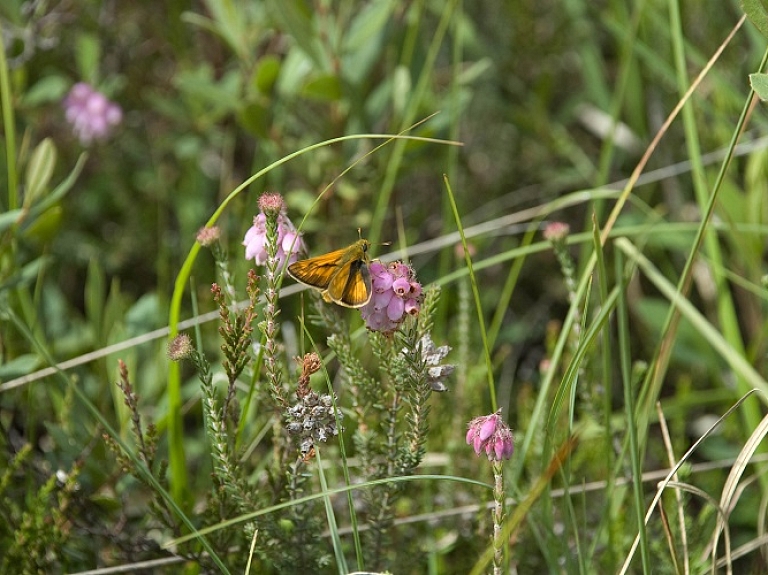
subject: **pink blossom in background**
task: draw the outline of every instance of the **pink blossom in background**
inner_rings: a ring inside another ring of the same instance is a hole
[[[96,140],[102,140],[108,137],[111,132],[122,120],[122,110],[120,106],[106,98],[103,94],[95,90],[87,83],[79,82],[73,86],[63,102],[66,119],[72,126],[75,134],[83,145],[87,145]]]
[[[546,240],[553,243],[564,242],[570,232],[570,226],[565,223],[556,221],[548,223],[544,230],[543,235]]]

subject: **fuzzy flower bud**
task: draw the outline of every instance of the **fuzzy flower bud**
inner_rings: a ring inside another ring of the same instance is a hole
[[[495,413],[487,416],[477,417],[470,422],[466,438],[467,444],[471,445],[478,455],[484,452],[490,461],[500,461],[504,459],[510,459],[514,451],[513,437],[510,429],[501,419],[500,410]]]
[[[554,244],[563,243],[569,234],[570,232],[570,228],[568,224],[561,222],[551,222],[544,229],[543,235],[546,240]]]
[[[79,82],[73,86],[63,102],[66,119],[71,124],[75,134],[83,145],[87,145],[96,140],[103,140],[109,135],[113,128],[120,124],[122,120],[122,110],[119,105],[109,100],[102,94],[84,82]]]
[[[194,349],[191,339],[188,335],[183,333],[178,335],[168,343],[167,354],[172,361],[179,361],[188,358],[193,353]]]
[[[204,227],[199,230],[196,236],[196,241],[205,247],[209,247],[218,241],[220,237],[221,232],[219,226],[214,226],[210,227]]]
[[[264,214],[279,214],[284,212],[286,208],[284,201],[280,193],[273,192],[262,193],[258,200],[259,208]]]
[[[408,315],[418,315],[421,303],[422,286],[415,278],[415,273],[411,266],[400,262],[392,262],[385,266],[382,262],[375,261],[370,264],[369,269],[371,275],[372,291],[371,299],[361,310],[361,314],[366,323],[366,327],[373,331],[380,331],[387,334],[394,332]]]

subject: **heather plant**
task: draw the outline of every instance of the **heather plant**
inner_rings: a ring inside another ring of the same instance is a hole
[[[766,496],[766,219],[766,11],[762,3],[569,3],[221,2],[168,5],[163,13],[144,3],[52,3],[11,0],[0,5],[0,153],[0,572],[186,571],[262,573],[707,572],[764,573]],[[348,246],[360,228],[370,242],[370,299],[357,310],[338,306],[287,277],[290,263]]]

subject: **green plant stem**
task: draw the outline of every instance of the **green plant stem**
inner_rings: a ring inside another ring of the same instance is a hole
[[[626,286],[624,263],[621,250],[615,250],[615,261],[616,283],[619,289],[618,294],[617,314],[618,346],[624,396],[624,405],[627,421],[626,428],[629,440],[631,468],[632,468],[634,504],[639,536],[643,569],[644,573],[651,573],[650,555],[644,520],[644,512],[645,508],[643,494],[641,449],[638,432],[635,407],[637,399],[634,394],[632,382],[630,340],[628,320],[628,309],[625,290]]]
[[[478,288],[477,279],[474,274],[470,252],[453,192],[447,177],[443,178],[450,201],[457,227],[461,237],[465,258],[474,296],[479,326],[479,330],[483,343],[487,378],[492,411],[498,410],[496,395],[492,362],[487,332]]]
[[[493,521],[494,575],[499,575],[502,573],[503,547],[502,524],[504,513],[504,493],[503,470],[503,463],[500,461],[493,461],[492,465],[494,477],[494,505],[492,513]]]
[[[0,105],[2,106],[6,156],[8,192],[8,209],[13,210],[19,208],[18,191],[18,178],[16,168],[16,153],[15,122],[13,112],[7,63],[4,49],[0,49]],[[0,48],[5,46],[1,26],[0,29]]]
[[[323,501],[326,512],[326,517],[330,532],[337,565],[339,569],[339,574],[343,575],[349,572],[344,555],[335,515],[330,496],[327,494],[328,490],[328,484],[323,467],[320,449],[316,446],[317,467],[318,475],[323,495],[324,493]],[[363,569],[359,564],[357,569]]]

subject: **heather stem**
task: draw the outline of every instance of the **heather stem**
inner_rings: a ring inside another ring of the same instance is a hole
[[[281,377],[282,373],[278,366],[277,355],[277,337],[279,329],[277,318],[279,312],[278,303],[278,291],[277,287],[279,276],[280,260],[278,256],[278,220],[279,212],[275,211],[266,212],[267,244],[266,242],[267,259],[265,267],[267,284],[265,295],[266,304],[264,312],[265,319],[263,327],[266,338],[264,354],[266,369],[270,383],[272,396],[278,407],[286,404],[282,392]]]
[[[504,501],[503,470],[503,465],[501,461],[492,461],[494,477],[494,505],[492,513],[493,523],[494,570],[494,575],[500,575],[502,572],[502,559],[503,553],[502,530],[503,511]]]

